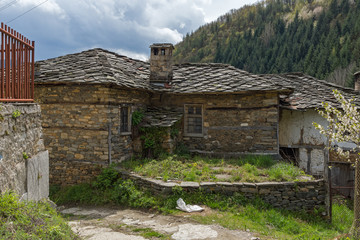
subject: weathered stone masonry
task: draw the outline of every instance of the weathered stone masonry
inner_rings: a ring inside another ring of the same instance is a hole
[[[144,127],[162,127],[169,131],[162,144],[170,152],[175,144],[170,133],[177,131],[181,134],[173,139],[181,141],[194,152],[227,157],[254,154],[264,154],[278,156],[279,152],[278,136],[279,94],[289,94],[292,90],[280,84],[275,84],[264,78],[225,64],[184,64],[171,66],[172,44],[156,44],[151,47],[151,59],[150,63],[132,59],[101,49],[95,49],[38,62],[36,69],[37,97],[42,106],[44,120],[45,144],[50,151],[51,163],[51,182],[57,184],[74,184],[90,180],[100,170],[94,170],[95,166],[107,165],[111,162],[124,160],[134,154],[141,153],[143,145],[136,134],[122,133],[119,129],[127,129],[120,122],[120,115],[124,118],[132,115],[123,113],[129,110],[144,109]],[[198,114],[199,110],[200,105],[202,115]],[[150,111],[156,108],[156,112]]]
[[[4,103],[0,105],[0,183],[0,193],[11,189],[21,196],[27,192],[25,199],[34,200],[38,200],[48,196],[48,155],[45,149],[42,137],[41,118],[40,106],[37,104],[16,104]]]
[[[173,187],[180,186],[184,191],[191,192],[201,190],[207,193],[219,193],[227,195],[232,195],[235,193],[239,193],[248,199],[252,200],[258,197],[273,207],[291,210],[312,210],[316,208],[322,208],[326,209],[325,198],[326,200],[326,188],[324,180],[319,180],[304,182],[276,182],[254,183],[240,183],[218,182],[182,182],[178,183],[172,182],[164,182],[162,181],[144,177],[136,174],[120,171],[120,174],[123,179],[131,179],[139,187],[155,194],[168,195],[172,194]]]
[[[43,114],[43,124],[45,139],[45,145],[49,151],[50,157],[50,180],[52,184],[74,184],[89,181],[100,172],[101,166],[107,166],[111,161],[116,162],[129,158],[132,154],[132,148],[131,135],[125,135],[120,132],[120,106],[125,104],[135,110],[136,108],[144,106],[147,101],[147,94],[139,91],[124,90],[107,85],[84,85],[75,84],[71,85],[38,85],[36,89],[36,95],[40,102]],[[111,146],[109,149],[109,141]]]
[[[269,92],[260,92],[251,94],[247,93],[239,94],[204,94],[174,95],[176,94],[153,95],[151,103],[159,107],[164,105],[168,107],[177,108],[179,112],[184,112],[184,104],[201,104],[203,107],[203,136],[199,137],[194,137],[184,136],[182,140],[193,151],[221,156],[238,156],[244,154],[259,154],[278,155],[278,94]]]

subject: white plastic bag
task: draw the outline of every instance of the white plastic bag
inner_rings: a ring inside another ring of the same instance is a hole
[[[186,205],[186,203],[182,200],[184,199],[180,198],[177,201],[177,206],[176,208],[182,211],[187,212],[200,212],[204,210],[205,209],[197,205]]]

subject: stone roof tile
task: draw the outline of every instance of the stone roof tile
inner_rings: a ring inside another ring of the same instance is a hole
[[[153,108],[148,108],[146,112],[144,114],[144,123],[145,121],[144,127],[169,127],[171,126],[181,119],[183,114],[182,112],[177,112],[177,111],[173,109],[159,108],[151,107]]]
[[[210,93],[256,91],[290,91],[287,87],[270,81],[258,75],[254,75],[226,64],[208,63],[195,64],[191,63],[173,66],[174,76],[169,88],[167,88],[151,85],[149,81],[149,63],[133,59],[102,49],[93,49],[79,53],[72,54],[42,61],[38,61],[36,65],[36,84],[62,83],[66,82],[71,83],[112,84],[124,87],[164,92],[185,93]]]
[[[329,102],[335,106],[339,106],[338,102],[337,102],[332,93],[333,89],[336,89],[342,92],[345,97],[349,99],[354,97],[356,105],[360,105],[359,99],[356,99],[358,97],[359,93],[350,88],[347,88],[340,86],[321,80],[315,78],[302,73],[287,73],[285,74],[262,74],[261,76],[275,83],[287,85],[291,85],[295,88],[294,92],[289,95],[280,95],[281,106],[285,108],[303,110],[310,108],[322,108],[322,102]]]

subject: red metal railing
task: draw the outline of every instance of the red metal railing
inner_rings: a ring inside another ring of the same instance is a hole
[[[34,98],[34,41],[31,41],[1,22],[1,39],[0,62],[0,102],[32,102]]]

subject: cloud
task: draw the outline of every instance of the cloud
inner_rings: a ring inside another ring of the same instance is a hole
[[[36,41],[36,58],[41,59],[53,57],[91,48],[97,46],[106,49],[114,49],[118,52],[136,58],[144,59],[144,55],[148,57],[149,45],[156,42],[169,42],[174,44],[180,41],[186,33],[193,31],[211,19],[219,16],[240,4],[238,0],[224,0],[220,1],[210,0],[93,0],[50,0],[11,23],[11,27],[30,39]],[[1,12],[0,20],[6,22],[46,0],[19,0],[16,4]],[[5,0],[0,6],[10,2],[13,0]]]
[[[33,7],[38,6],[39,9],[44,12],[60,16],[61,18],[65,18],[66,16],[65,11],[54,1],[56,0],[49,0],[45,2],[44,0],[22,0],[18,1],[18,6],[21,8],[25,9],[26,8],[30,8],[27,10],[30,10],[32,6]]]
[[[149,49],[149,54],[139,53],[123,49],[109,49],[109,50],[119,54],[122,55],[132,58],[137,59],[144,61],[147,61],[149,58],[150,51]]]

